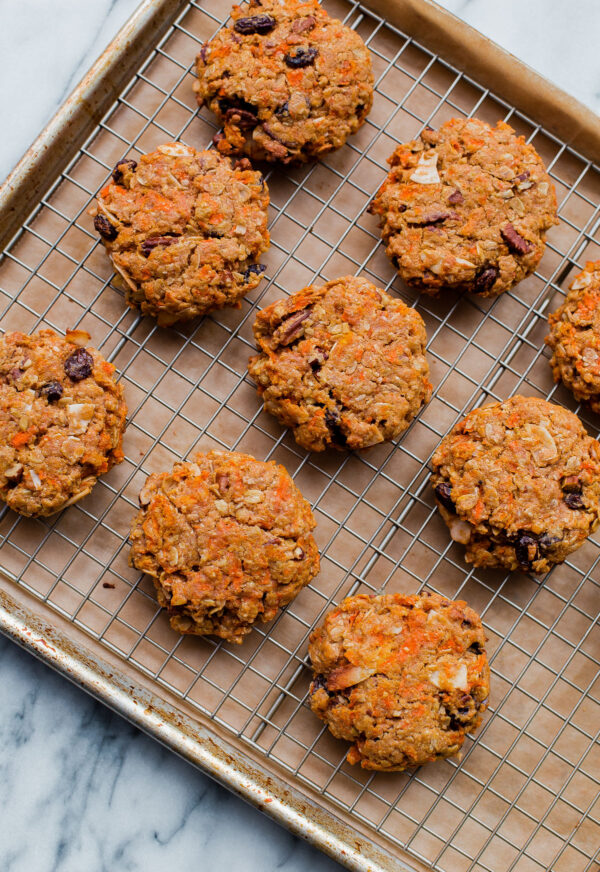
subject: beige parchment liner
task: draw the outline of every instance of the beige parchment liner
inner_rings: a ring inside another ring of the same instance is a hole
[[[196,113],[190,68],[199,46],[223,21],[228,3],[211,0],[183,5],[180,15],[73,159],[66,152],[55,182],[0,261],[2,330],[81,327],[118,368],[130,409],[125,462],[104,477],[89,497],[52,520],[21,519],[5,510],[0,516],[0,564],[13,580],[1,584],[47,621],[53,615],[97,656],[116,664],[135,688],[136,683],[195,718],[201,725],[306,796],[305,820],[317,814],[314,803],[336,814],[346,829],[332,848],[311,831],[303,833],[352,868],[393,868],[368,851],[370,843],[418,870],[430,866],[445,872],[598,869],[600,748],[595,741],[600,720],[598,538],[594,537],[542,582],[523,575],[471,570],[435,511],[428,485],[427,460],[442,436],[469,407],[516,392],[547,397],[577,411],[595,436],[600,423],[552,381],[543,342],[547,315],[586,260],[600,258],[600,172],[589,161],[454,68],[362,7],[339,0],[325,0],[328,10],[357,28],[372,50],[378,92],[368,122],[351,142],[318,165],[269,173],[272,246],[264,257],[267,279],[237,310],[225,310],[181,329],[163,329],[127,308],[86,210],[117,159],[153,149],[163,141],[179,138],[196,147],[205,147],[216,130],[209,112]],[[273,623],[257,628],[241,647],[175,635],[156,605],[151,583],[127,566],[126,535],[144,477],[197,449],[234,448],[283,462],[315,509],[322,572]],[[479,732],[465,743],[463,759],[440,762],[413,773],[369,774],[345,764],[346,745],[331,738],[304,703],[310,674],[304,664],[308,632],[332,604],[353,591],[415,591],[423,587],[466,600],[484,617],[493,669],[491,707]],[[549,233],[549,246],[537,273],[495,301],[450,295],[442,300],[417,298],[397,279],[379,242],[376,220],[364,210],[385,174],[385,160],[398,142],[462,113],[493,122],[503,117],[533,142],[548,166],[557,189],[561,223]],[[348,273],[360,274],[417,306],[427,325],[434,397],[398,444],[379,446],[360,456],[342,454],[306,455],[261,407],[244,368],[252,349],[253,310],[314,281],[324,281]],[[354,827],[364,848],[363,860],[342,852]],[[434,12],[434,3],[390,3],[392,9]],[[452,40],[467,45],[471,32],[454,20]],[[10,193],[11,213],[23,179],[14,179]],[[593,123],[586,133],[593,146]]]

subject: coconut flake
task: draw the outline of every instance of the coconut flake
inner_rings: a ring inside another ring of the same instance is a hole
[[[180,142],[173,142],[158,146],[157,150],[162,153],[173,156],[191,156],[194,154],[194,150]]]
[[[450,520],[449,528],[451,537],[454,541],[464,545],[468,544],[471,538],[472,528],[469,523],[459,519],[455,518]]]
[[[30,469],[29,472],[33,485],[35,489],[39,489],[40,488],[42,483],[40,478],[36,472],[32,469]]]
[[[440,182],[440,178],[437,169],[438,154],[435,151],[431,150],[421,155],[418,162],[417,167],[410,177],[412,181],[422,184],[436,184]]]
[[[70,427],[73,434],[81,434],[85,433],[89,424],[93,417],[95,408],[94,404],[90,403],[72,403],[67,408],[67,415]]]
[[[586,287],[591,284],[592,278],[591,273],[583,271],[575,280],[570,287],[574,290],[580,289]]]
[[[468,268],[475,268],[475,264],[466,259],[456,256],[455,259],[456,264],[467,267]]]
[[[66,334],[66,340],[81,347],[85,347],[90,341],[91,337],[89,333],[83,330],[76,329],[72,330],[67,329]]]
[[[436,670],[430,674],[429,679],[438,689],[447,690],[459,690],[468,691],[469,687],[466,663],[461,663],[453,674],[449,674],[448,669]]]

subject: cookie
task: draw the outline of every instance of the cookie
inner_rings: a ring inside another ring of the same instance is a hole
[[[28,516],[50,515],[78,501],[90,493],[99,476],[123,460],[122,442],[127,410],[123,397],[123,388],[114,379],[114,366],[106,361],[95,349],[88,346],[90,335],[82,330],[68,331],[64,338],[48,328],[31,335],[18,332],[6,333],[0,340],[0,497],[11,509]]]
[[[457,754],[467,735],[479,726],[489,692],[489,667],[485,649],[485,636],[479,616],[462,601],[451,601],[437,594],[424,593],[419,595],[390,594],[378,596],[360,595],[345,599],[310,636],[309,654],[315,675],[310,687],[309,701],[312,711],[325,722],[334,736],[354,743],[347,755],[347,761],[368,770],[397,771]]]
[[[432,482],[439,511],[449,528],[452,538],[466,546],[466,560],[476,566],[545,573],[577,549],[598,526],[600,510],[600,444],[587,434],[581,422],[572,412],[539,398],[515,396],[509,400],[473,410],[441,442],[432,458]]]
[[[556,197],[554,187],[534,147],[515,135],[511,127],[501,121],[493,128],[481,120],[473,119],[451,119],[436,131],[426,128],[417,139],[399,146],[389,160],[391,171],[369,207],[371,212],[380,216],[382,237],[387,246],[387,252],[402,279],[411,286],[430,294],[451,288],[469,291],[485,297],[495,296],[508,290],[535,270],[544,252],[546,231],[556,222]]]
[[[205,105],[217,115],[224,131],[214,139],[222,154],[245,154],[252,158],[283,163],[303,162],[320,157],[344,144],[347,138],[362,126],[372,105],[373,81],[369,51],[357,33],[329,16],[316,0],[260,0],[232,8],[233,25],[219,31],[211,41],[203,45],[196,60],[197,80],[194,85],[199,106]]]
[[[404,431],[431,394],[428,365],[425,354],[426,336],[423,320],[416,311],[361,278],[348,276],[328,282],[322,287],[310,286],[286,299],[273,303],[258,314],[254,326],[254,334],[261,353],[250,360],[248,368],[268,411],[284,425],[292,428],[295,439],[306,450],[321,451],[330,446],[360,449],[394,438]]]
[[[234,165],[215,151],[198,151],[181,143],[168,143],[137,161],[121,160],[114,168],[112,179],[98,194],[94,223],[111,258],[115,270],[123,278],[128,303],[157,318],[160,326],[200,316],[211,310],[229,305],[238,305],[241,298],[259,283],[264,268],[256,259],[268,248],[267,213],[269,194],[262,175],[252,169],[246,158]]]
[[[563,304],[549,317],[550,333],[545,340],[553,352],[551,365],[555,381],[561,381],[570,389],[577,400],[587,402],[594,412],[600,413],[600,261],[587,263],[585,268],[574,280]]]
[[[141,508],[132,526],[130,564],[153,577],[160,605],[167,609],[172,628],[180,633],[203,635],[211,634],[239,644],[257,620],[268,622],[319,572],[319,555],[312,533],[315,523],[311,509],[284,468],[273,462],[262,462],[242,453],[212,451],[207,454],[197,454],[192,461],[176,463],[170,472],[150,475],[139,495]]]

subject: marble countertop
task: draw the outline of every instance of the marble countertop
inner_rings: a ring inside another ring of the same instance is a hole
[[[0,637],[0,867],[3,872],[148,872],[160,869],[218,869],[243,863],[245,872],[299,872],[308,868],[315,872],[333,872],[341,867],[268,820],[7,641]],[[7,131],[0,141],[0,178],[4,177],[137,4],[137,0],[51,0],[0,0],[0,94]],[[595,0],[572,0],[566,4],[541,0],[441,0],[443,4],[595,110],[600,112],[600,58],[596,39],[600,29],[600,4]]]

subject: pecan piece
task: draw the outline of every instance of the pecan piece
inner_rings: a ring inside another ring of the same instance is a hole
[[[94,227],[99,234],[105,239],[109,241],[112,241],[116,239],[118,235],[118,231],[116,227],[110,223],[104,215],[99,214],[94,217]]]
[[[266,14],[240,18],[234,23],[234,30],[238,33],[243,35],[258,34],[263,35],[269,33],[277,24],[276,19],[270,15]]]
[[[224,114],[224,120],[226,124],[234,125],[242,129],[251,129],[257,126],[259,122],[258,119],[254,113],[246,109],[237,107],[231,107],[226,110]]]
[[[291,32],[298,34],[302,34],[307,32],[311,30],[315,27],[316,23],[316,19],[312,16],[307,16],[300,19],[296,19],[291,26]]]
[[[529,253],[533,248],[533,246],[519,234],[511,223],[508,223],[501,228],[500,232],[502,237],[510,249],[522,255]]]
[[[449,196],[448,201],[449,203],[455,205],[460,204],[464,202],[464,198],[460,190],[457,189]]]
[[[440,223],[450,218],[454,219],[458,218],[458,214],[455,212],[451,212],[435,210],[420,216],[415,216],[407,217],[406,221],[408,224],[416,226],[425,226]]]
[[[280,325],[276,332],[279,345],[287,345],[301,334],[300,328],[303,322],[308,319],[311,313],[311,308],[306,308],[287,317]]]
[[[152,237],[145,240],[141,245],[141,252],[143,256],[147,258],[154,249],[159,246],[168,246],[178,241],[179,237],[175,236],[160,236],[158,237]]]
[[[311,47],[306,48],[298,47],[294,51],[289,53],[284,56],[284,60],[287,66],[294,68],[300,68],[309,66],[313,64],[318,54],[318,49]]]

